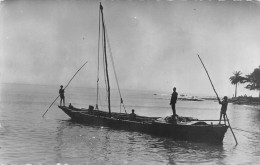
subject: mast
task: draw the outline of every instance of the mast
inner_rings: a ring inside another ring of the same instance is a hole
[[[99,54],[100,48],[100,10],[99,13],[99,26],[98,41],[98,59],[97,74],[97,92],[96,105],[95,109],[98,110],[99,108],[98,109],[98,104],[99,98],[98,100],[99,96],[99,69],[100,61],[99,63],[100,56],[100,52]]]
[[[108,68],[107,60],[106,47],[106,36],[105,31],[106,33],[104,20],[103,13],[103,7],[100,1],[100,9],[102,18],[102,22],[103,36],[104,47],[103,51],[105,60],[105,68],[107,83],[108,101],[109,117],[111,117],[111,113],[110,98],[110,85],[109,81]]]

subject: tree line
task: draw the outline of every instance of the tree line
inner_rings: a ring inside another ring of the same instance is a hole
[[[252,90],[258,90],[259,92],[259,99],[260,97],[260,65],[257,69],[256,67],[253,72],[247,75],[243,76],[241,71],[237,71],[233,72],[233,76],[230,77],[231,84],[235,85],[235,97],[237,97],[237,88],[238,84],[248,84],[244,87],[247,89]]]

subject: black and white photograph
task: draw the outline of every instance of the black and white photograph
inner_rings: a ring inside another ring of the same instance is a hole
[[[259,164],[260,160],[260,1],[254,0],[0,0],[0,164],[22,164],[91,165],[152,165],[207,164]]]

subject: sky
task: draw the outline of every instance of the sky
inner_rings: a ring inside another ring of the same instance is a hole
[[[229,77],[233,75],[233,71],[241,71],[244,75],[249,74],[260,65],[260,2],[204,1],[185,1],[181,0],[167,1],[160,0],[156,1],[138,0],[101,0],[104,8],[104,16],[113,57],[120,87],[124,89],[161,91],[171,93],[173,87],[177,87],[177,92],[190,94],[215,95],[205,71],[197,56],[199,53],[209,73],[216,90],[220,96],[226,95],[230,97],[234,94],[235,87],[230,84]],[[95,87],[97,76],[98,36],[99,1],[83,0],[9,0],[0,2],[0,83],[15,83],[49,85],[55,85],[66,84],[84,62],[89,61],[71,83],[72,86]],[[238,95],[258,96],[258,92],[244,89],[245,83],[238,86]],[[109,62],[111,88],[116,88],[112,67]]]

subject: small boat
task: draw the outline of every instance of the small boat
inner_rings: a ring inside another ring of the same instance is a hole
[[[107,63],[107,54],[106,50],[108,41],[108,46],[110,46],[108,39],[103,13],[103,7],[100,2],[99,12],[100,10],[99,19],[99,35],[101,39],[102,44],[97,45],[102,45],[103,55],[104,71],[105,79],[107,90],[108,112],[102,111],[98,108],[99,88],[98,89],[99,76],[97,82],[97,103],[95,109],[92,105],[87,108],[78,108],[71,106],[57,106],[61,109],[74,121],[79,123],[97,125],[110,127],[116,129],[120,129],[145,133],[166,137],[169,137],[176,140],[193,141],[197,142],[218,143],[222,143],[225,134],[228,128],[228,125],[212,124],[208,124],[201,120],[195,119],[188,117],[181,117],[175,116],[169,117],[164,119],[159,117],[150,117],[134,115],[134,117],[130,114],[125,113],[121,113],[111,112],[110,97],[110,87],[108,70]],[[120,108],[121,110],[121,103],[125,109],[121,95],[121,92],[119,92],[120,96]],[[118,82],[115,70],[114,71],[117,83]],[[114,65],[113,58],[111,58],[113,66]],[[119,85],[117,84],[119,90],[120,91]]]

